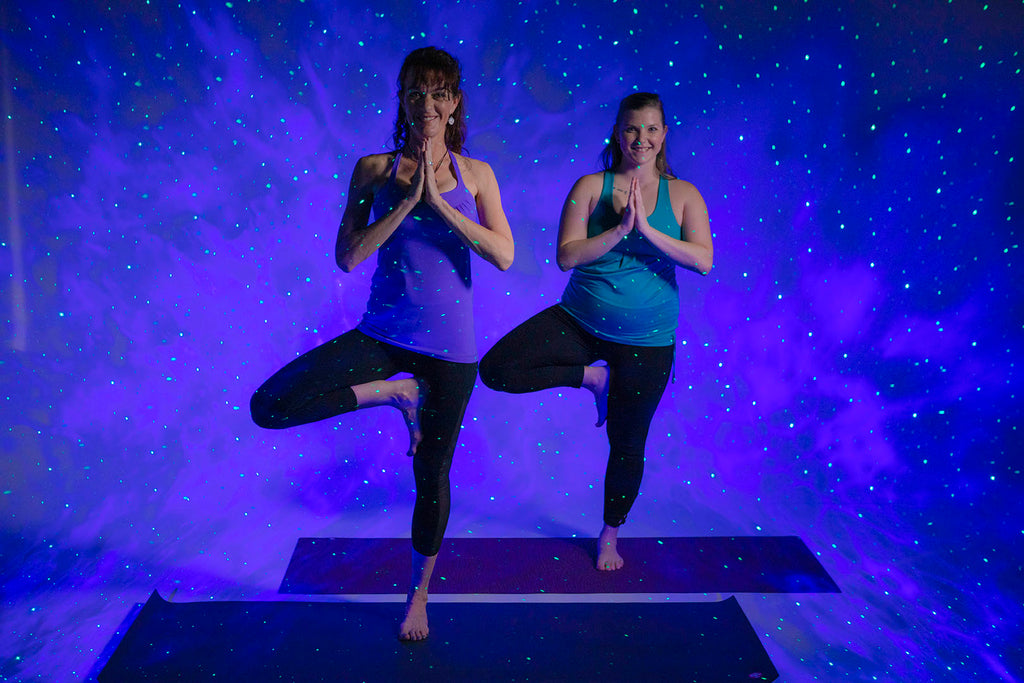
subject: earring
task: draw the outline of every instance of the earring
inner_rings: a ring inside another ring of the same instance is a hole
[[[452,126],[455,122],[455,120],[453,116],[449,116],[448,120],[448,124]]]

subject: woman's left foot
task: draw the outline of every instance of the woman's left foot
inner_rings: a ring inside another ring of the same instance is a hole
[[[606,525],[603,529],[598,540],[598,553],[596,567],[599,571],[614,571],[620,569],[624,566],[624,560],[617,551],[617,527],[610,527]]]
[[[426,610],[427,596],[414,593],[409,599],[406,606],[406,613],[399,630],[399,639],[403,641],[420,641],[428,638],[429,630]]]

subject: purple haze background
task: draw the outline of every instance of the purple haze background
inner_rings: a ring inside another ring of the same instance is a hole
[[[86,677],[132,606],[155,589],[179,599],[272,599],[298,536],[407,536],[412,499],[405,430],[397,411],[372,410],[283,432],[260,431],[248,419],[248,396],[267,376],[297,354],[354,326],[364,309],[372,263],[345,276],[333,264],[333,243],[351,169],[359,156],[386,148],[394,116],[394,78],[407,51],[429,43],[447,48],[463,60],[471,153],[494,166],[517,243],[516,264],[505,274],[474,260],[480,348],[558,297],[567,277],[552,262],[559,209],[572,181],[595,168],[619,99],[633,89],[659,91],[666,103],[673,168],[700,188],[711,212],[717,265],[707,278],[679,272],[683,297],[675,375],[653,424],[642,493],[624,535],[800,535],[842,587],[842,595],[744,596],[743,606],[785,680],[1016,680],[1024,666],[1018,626],[1022,616],[1019,362],[1022,306],[1018,291],[1022,121],[1021,2],[908,5],[885,3],[527,3],[227,3],[161,7],[134,3],[19,3],[1,10],[4,85],[3,314],[0,501],[3,565],[0,674],[17,679]],[[586,394],[571,390],[508,397],[477,386],[453,469],[451,536],[595,535],[607,444]]]

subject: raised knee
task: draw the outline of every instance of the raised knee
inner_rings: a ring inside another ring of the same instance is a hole
[[[275,416],[272,410],[273,399],[266,393],[262,391],[258,391],[251,396],[250,405],[250,412],[252,420],[257,426],[267,429],[278,429],[283,426]]]
[[[480,378],[484,385],[493,390],[501,391],[505,389],[505,382],[503,370],[503,365],[495,361],[493,357],[488,353],[481,359],[478,369]]]

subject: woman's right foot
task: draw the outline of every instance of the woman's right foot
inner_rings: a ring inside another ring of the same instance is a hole
[[[598,417],[595,426],[599,427],[603,425],[607,418],[609,385],[610,387],[610,368],[606,365],[594,365],[584,367],[584,379],[583,386],[594,394]]]
[[[420,426],[420,410],[426,395],[426,388],[415,378],[395,380],[395,392],[392,404],[401,411],[409,431],[410,441],[407,456],[411,457],[415,455],[418,446],[422,440],[422,432]]]

